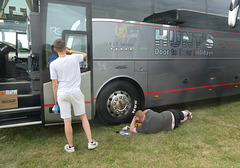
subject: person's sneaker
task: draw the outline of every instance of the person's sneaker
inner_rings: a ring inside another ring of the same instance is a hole
[[[187,110],[188,112],[188,116],[187,114],[188,118],[188,119],[192,119],[192,113],[191,112]]]
[[[64,147],[64,149],[68,152],[75,152],[75,149],[74,144],[71,148],[69,145],[70,144],[66,144]]]
[[[97,142],[93,140],[92,141],[91,143],[88,143],[88,149],[93,149],[97,147],[98,146],[98,142]]]

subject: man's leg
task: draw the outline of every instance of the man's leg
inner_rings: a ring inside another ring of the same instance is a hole
[[[81,118],[83,128],[84,130],[89,143],[92,142],[92,139],[90,126],[89,122],[87,118],[87,115],[86,114],[82,114],[81,116],[80,114],[80,120]]]
[[[88,140],[88,149],[94,149],[98,146],[98,142],[97,142],[93,140],[92,139],[90,126],[89,122],[87,118],[87,115],[86,114],[82,114],[81,116],[80,114],[80,118],[82,121],[82,125]]]
[[[65,134],[69,145],[70,146],[72,147],[73,145],[73,131],[71,122],[71,118],[66,118],[68,119],[64,119]]]

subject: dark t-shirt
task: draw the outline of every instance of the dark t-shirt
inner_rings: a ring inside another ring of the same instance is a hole
[[[160,113],[155,112],[151,110],[147,110],[145,118],[141,126],[136,128],[136,131],[139,133],[147,133],[145,134],[152,133],[156,133],[162,131],[168,131],[172,129],[172,116],[170,111],[164,111]]]

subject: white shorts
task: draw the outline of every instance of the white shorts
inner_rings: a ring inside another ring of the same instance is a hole
[[[71,117],[71,107],[73,108],[74,114],[75,116],[79,116],[83,114],[85,114],[85,103],[84,96],[81,91],[76,93],[67,95],[58,95],[57,98],[60,109],[60,114],[62,119],[72,118]]]

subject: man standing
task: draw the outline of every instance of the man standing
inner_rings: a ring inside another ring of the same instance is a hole
[[[54,49],[58,54],[59,57],[50,64],[50,77],[52,81],[52,85],[55,102],[55,104],[58,104],[60,108],[60,113],[61,117],[64,121],[65,133],[68,143],[64,148],[67,152],[74,152],[75,148],[73,142],[73,131],[71,121],[72,121],[71,112],[71,105],[73,108],[75,116],[80,116],[81,122],[82,120],[82,125],[88,140],[88,149],[93,149],[98,146],[98,142],[92,140],[91,133],[90,125],[88,121],[87,116],[85,112],[85,105],[84,96],[80,89],[81,79],[81,75],[79,63],[83,61],[87,54],[82,52],[76,51],[68,50],[63,39],[57,39],[54,43]],[[71,55],[66,55],[66,53],[73,54]]]
[[[152,133],[156,133],[162,131],[167,131],[172,130],[178,127],[180,123],[185,122],[187,119],[192,118],[192,115],[190,111],[186,110],[181,111],[173,109],[170,109],[166,111],[164,111],[160,113],[155,112],[149,109],[148,109],[144,111],[138,110],[135,114],[135,116],[134,116],[130,126],[130,131],[133,133],[145,133],[147,134]],[[142,125],[138,127],[135,127],[136,120],[142,123]]]

